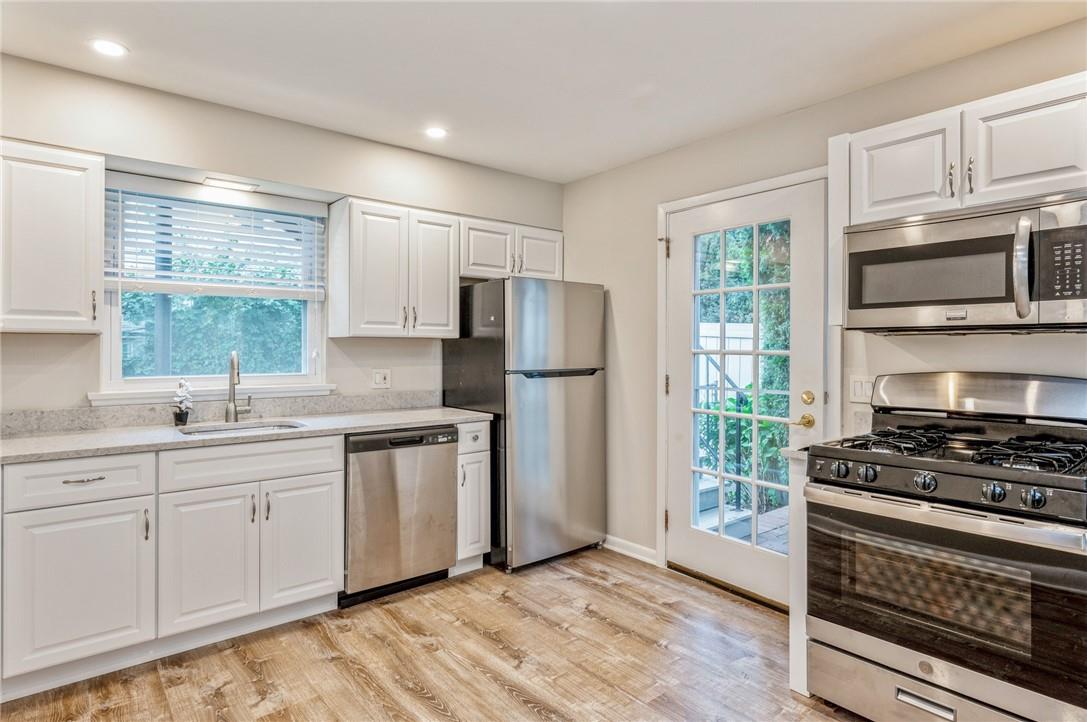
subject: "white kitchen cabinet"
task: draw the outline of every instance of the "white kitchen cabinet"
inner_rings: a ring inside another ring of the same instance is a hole
[[[964,205],[971,205],[1002,201],[1087,187],[1087,73],[1080,74],[981,100],[963,107]]]
[[[2,211],[0,215],[0,330],[18,332],[100,333],[103,303],[104,161],[100,156],[4,139],[0,143],[2,162]]]
[[[519,226],[516,233],[517,266],[515,275],[519,276],[555,280],[563,280],[563,234],[557,231]]]
[[[262,611],[342,590],[344,581],[344,496],[343,471],[260,482],[262,508],[259,512],[262,520],[260,543],[260,607]]]
[[[4,518],[3,583],[3,674],[9,677],[135,644],[155,638],[155,537],[157,530],[153,495],[5,514]]]
[[[461,219],[460,226],[460,275],[464,277],[479,278],[507,278],[515,272],[516,254],[516,227],[510,224],[474,219]]]
[[[457,337],[459,333],[459,223],[457,218],[449,215],[417,211],[410,211],[409,266],[411,276],[409,284],[410,314],[409,335],[432,337]]]
[[[331,336],[370,336],[391,337],[408,336],[409,272],[409,210],[348,199],[333,204],[330,215],[330,242],[329,307]]]
[[[163,637],[258,612],[260,608],[259,586],[260,522],[258,514],[260,483],[248,483],[163,494],[159,496],[159,636]]]
[[[908,215],[933,212],[957,208],[961,205],[960,170],[960,110],[955,108],[852,134],[850,156],[851,222],[855,224]]]
[[[491,456],[488,450],[458,456],[458,492],[457,559],[463,559],[490,552],[490,512]]]

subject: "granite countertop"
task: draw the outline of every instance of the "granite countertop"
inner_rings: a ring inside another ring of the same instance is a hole
[[[183,434],[172,426],[126,427],[48,435],[36,435],[0,440],[0,464],[4,464],[198,447],[317,436],[325,436],[490,420],[491,414],[444,407],[320,415],[298,415],[290,418],[303,423],[304,427],[266,431],[250,430],[244,433],[208,436]],[[242,421],[269,420],[246,418]]]

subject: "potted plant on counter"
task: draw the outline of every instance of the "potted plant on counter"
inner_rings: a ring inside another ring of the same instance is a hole
[[[174,397],[174,407],[175,409],[173,413],[175,426],[182,426],[187,424],[189,413],[192,408],[191,386],[187,380],[183,378],[178,383],[177,390]]]

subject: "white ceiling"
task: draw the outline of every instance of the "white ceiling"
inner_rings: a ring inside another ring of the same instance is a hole
[[[1,44],[4,52],[176,93],[559,182],[570,181],[707,136],[897,77],[1083,17],[1087,3],[901,2],[829,3],[452,3],[141,2],[3,3]],[[119,40],[132,51],[119,61],[94,54],[87,42],[96,36]],[[446,126],[450,135],[443,141],[431,141],[422,132],[429,124]]]

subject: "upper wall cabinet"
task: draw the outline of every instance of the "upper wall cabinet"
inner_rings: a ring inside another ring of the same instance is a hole
[[[462,219],[460,228],[461,234],[461,276],[475,278],[503,278],[515,276],[563,280],[563,234],[557,231],[470,219]]]
[[[0,330],[20,332],[100,333],[99,305],[102,301],[104,213],[104,159],[99,156],[8,140],[0,141],[2,161],[2,212],[0,216]]]
[[[358,336],[400,337],[408,336],[437,338],[457,335],[459,314],[457,284],[459,245],[457,219],[439,214],[410,211],[403,208],[344,198],[330,207],[329,333],[333,337]]]
[[[973,205],[1052,193],[1087,186],[1087,75],[1081,74],[968,104],[963,109],[965,173],[964,182],[964,204]]]
[[[958,109],[936,113],[854,134],[851,140],[851,223],[860,223],[893,217],[951,209],[960,205],[956,171],[960,154],[960,113]]]

